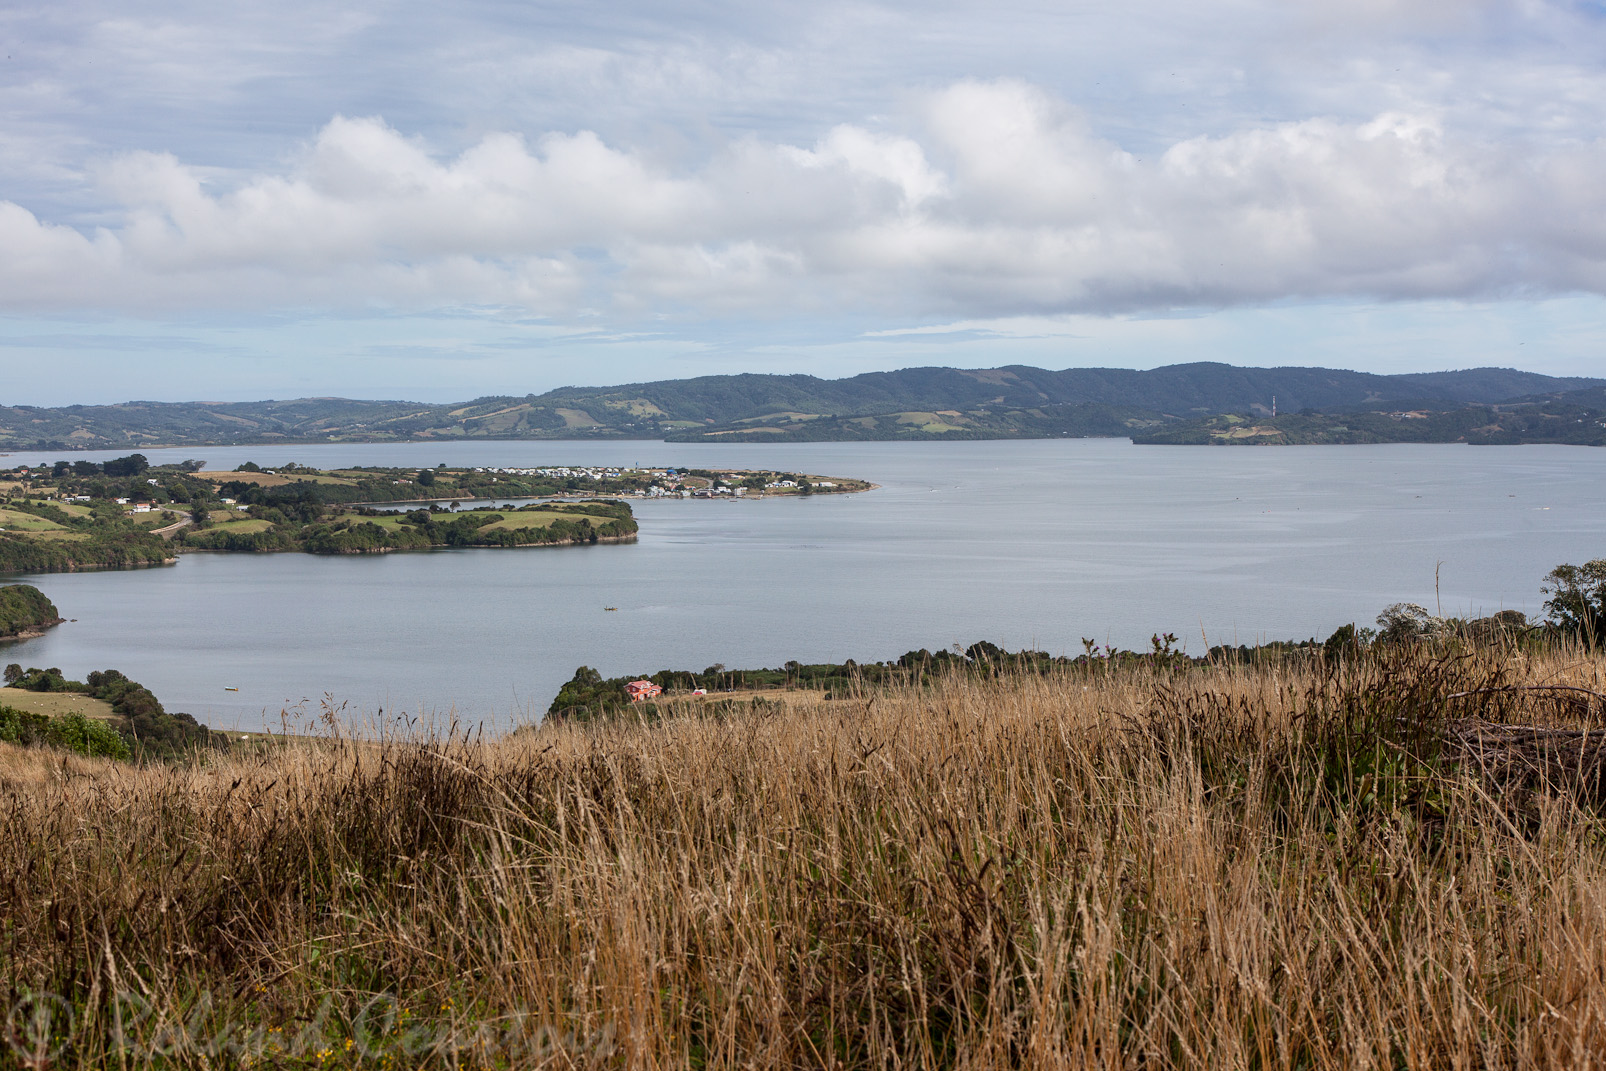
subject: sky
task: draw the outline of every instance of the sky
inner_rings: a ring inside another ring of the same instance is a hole
[[[1448,0],[1005,0],[908,3],[586,3],[492,0],[242,4],[59,0],[0,9],[0,405],[341,395],[439,401],[725,372],[804,372],[831,377],[916,365],[1156,366],[1196,360],[1410,372],[1497,364],[1559,375],[1606,374],[1606,3]]]

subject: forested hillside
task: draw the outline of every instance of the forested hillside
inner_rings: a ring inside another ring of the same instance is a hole
[[[0,448],[53,450],[218,445],[237,443],[612,438],[761,438],[766,440],[1037,437],[1067,435],[1121,435],[1222,413],[1263,413],[1375,406],[1453,408],[1592,389],[1599,396],[1606,380],[1562,379],[1504,368],[1387,376],[1323,368],[1247,368],[1196,362],[1148,370],[1080,368],[1053,371],[1023,366],[988,369],[916,368],[829,380],[803,375],[728,375],[600,387],[565,387],[539,395],[489,397],[451,404],[321,398],[227,403],[146,401],[58,408],[0,407]]]

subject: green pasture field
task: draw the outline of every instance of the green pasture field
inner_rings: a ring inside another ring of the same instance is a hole
[[[0,688],[0,705],[31,713],[54,717],[70,713],[79,713],[89,717],[110,721],[117,716],[109,703],[80,693],[52,692],[35,692],[8,687]]]
[[[485,530],[502,529],[518,530],[549,527],[554,521],[563,520],[576,521],[585,514],[540,510],[536,511],[493,511],[501,514],[502,519],[485,526]],[[385,528],[394,528],[404,524],[404,514],[397,513],[381,517],[366,519]],[[596,525],[606,524],[609,519],[591,516],[590,520]],[[438,518],[444,521],[463,514],[441,513]]]
[[[235,513],[213,524],[210,530],[244,534],[263,531],[273,527],[272,522],[267,520],[247,517]],[[213,515],[214,519],[224,511],[214,511]]]
[[[503,519],[486,526],[486,530],[501,529],[517,530],[548,527],[554,522],[559,520],[578,521],[584,514],[550,511],[540,511],[518,512],[511,511],[503,513]],[[609,518],[589,517],[593,525],[599,526],[606,523]]]
[[[51,520],[16,510],[0,508],[0,527],[10,531],[34,532],[65,531],[63,526]]]

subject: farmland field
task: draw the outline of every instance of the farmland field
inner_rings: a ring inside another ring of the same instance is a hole
[[[70,713],[77,713],[100,719],[112,719],[114,713],[109,703],[80,693],[60,692],[35,692],[9,687],[0,689],[0,706],[7,706],[19,710],[54,717]],[[4,650],[0,648],[0,660],[5,658]]]
[[[63,526],[51,520],[15,510],[0,508],[0,528],[11,531],[43,532],[63,530]]]

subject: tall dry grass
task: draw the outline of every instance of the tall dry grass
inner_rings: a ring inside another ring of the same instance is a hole
[[[955,676],[941,684],[837,700],[795,695],[780,706],[717,718],[692,710],[658,723],[553,726],[495,741],[429,740],[311,744],[204,768],[79,768],[70,775],[20,779],[0,768],[0,960],[13,1005],[6,1059],[23,1066],[300,1066],[1584,1068],[1606,1063],[1606,839],[1587,735],[1523,776],[1459,745],[1468,718],[1577,729],[1599,722],[1602,661],[1581,656],[1410,651],[1350,663],[1032,677]]]

